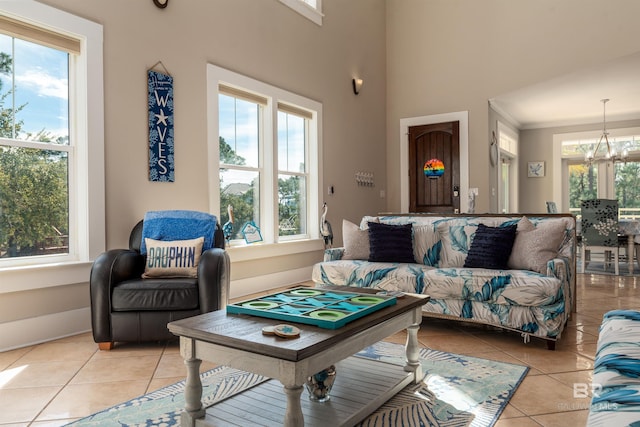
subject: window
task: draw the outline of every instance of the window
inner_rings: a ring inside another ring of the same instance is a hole
[[[518,174],[517,160],[519,135],[513,130],[498,120],[497,125],[498,135],[499,157],[498,202],[498,210],[503,213],[514,212],[518,212],[518,194],[517,190]]]
[[[308,225],[318,223],[319,212],[319,133],[321,117],[321,104],[314,101],[209,64],[210,147],[212,152],[212,211],[218,213],[221,224],[227,224],[233,215],[233,226],[231,230],[232,247],[244,245],[242,230],[247,223],[260,228],[264,243],[318,239],[318,230]]]
[[[300,14],[319,25],[322,25],[322,20],[323,16],[322,11],[322,0],[280,0],[280,2],[286,5]]]
[[[18,5],[4,4],[0,21],[0,270],[21,265],[55,265],[58,269],[65,263],[88,262],[104,249],[103,108],[101,102],[89,102],[89,98],[102,101],[102,26],[34,1],[26,0]],[[29,286],[38,288],[38,280],[31,276]],[[59,280],[48,276],[50,287]]]
[[[614,129],[609,139],[614,148],[620,150],[626,150],[629,154],[626,162],[613,162],[603,159],[594,161],[591,165],[584,163],[584,157],[586,152],[594,149],[600,137],[600,132],[593,132],[559,135],[563,172],[563,200],[567,200],[568,210],[573,213],[580,214],[580,200],[598,198],[618,199],[621,217],[640,215],[640,129]]]

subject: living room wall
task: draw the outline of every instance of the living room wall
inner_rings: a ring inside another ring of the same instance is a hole
[[[522,212],[546,212],[545,202],[553,199],[554,188],[560,186],[561,177],[555,176],[552,166],[554,161],[553,152],[554,135],[591,131],[602,132],[602,122],[592,124],[521,130],[520,135],[520,142],[521,150],[519,154],[520,170],[526,171],[527,162],[541,160],[546,162],[546,172],[544,178],[527,179],[526,172],[520,181],[519,191],[527,196],[520,198],[520,207]],[[607,122],[607,129],[611,131],[618,129],[640,127],[640,120],[630,120],[628,121]],[[559,211],[563,208],[558,205]]]
[[[636,18],[640,12],[640,2],[621,0],[605,1],[597,0],[484,1],[466,0],[387,0],[387,189],[399,188],[400,175],[407,174],[406,166],[400,165],[399,119],[462,111],[469,111],[469,157],[470,161],[469,180],[479,191],[476,212],[490,212],[490,181],[488,99],[507,92],[605,61],[640,51],[640,40],[635,36]],[[387,211],[397,211],[400,207],[400,195],[389,191]],[[530,208],[521,196],[520,209]],[[521,146],[521,150],[525,153],[538,148]],[[521,174],[521,183],[528,178]],[[524,183],[519,189],[526,190]]]
[[[323,104],[323,196],[330,207],[328,219],[332,222],[337,245],[341,242],[341,222],[343,217],[356,222],[363,215],[384,210],[385,202],[379,195],[386,182],[384,153],[386,142],[385,0],[327,0],[323,2],[324,22],[320,27],[277,0],[170,0],[167,9],[158,9],[151,0],[42,0],[46,4],[101,24],[104,28],[104,101],[105,116],[106,244],[108,249],[126,247],[130,230],[148,210],[173,209],[209,210],[212,189],[208,188],[209,165],[207,158],[207,121],[206,64],[211,63],[315,100]],[[148,181],[147,88],[146,71],[160,60],[174,78],[175,124],[175,183],[157,183]],[[88,283],[73,282],[44,290],[0,295],[0,323],[15,331],[22,330],[25,322],[55,313],[85,310],[84,324],[77,329],[90,330],[88,311],[89,299]],[[274,253],[257,259],[238,258],[232,253],[231,283],[268,287],[264,278],[283,281],[310,278],[311,265],[322,258],[321,249],[289,256]],[[375,174],[376,188],[357,187],[354,177],[356,171],[367,171]],[[360,95],[354,95],[351,80],[356,74],[365,80]],[[332,184],[336,192],[329,197],[325,189]],[[51,337],[56,337],[55,325],[48,325]],[[231,295],[245,292],[235,287]]]

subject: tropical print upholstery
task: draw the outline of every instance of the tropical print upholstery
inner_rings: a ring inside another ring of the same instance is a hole
[[[565,225],[565,237],[559,249],[558,256],[547,263],[547,274],[526,270],[493,270],[481,268],[463,268],[464,262],[479,223],[494,227],[517,224],[521,217],[500,216],[482,217],[457,215],[449,217],[443,216],[377,216],[380,222],[390,224],[413,224],[415,263],[390,263],[359,260],[341,260],[343,248],[326,249],[324,261],[313,267],[312,280],[318,284],[363,287],[430,295],[431,300],[423,308],[424,315],[483,323],[521,332],[526,342],[531,335],[552,340],[559,338],[570,315],[575,287],[575,220],[571,217],[527,217],[534,225],[544,221],[562,221]],[[372,219],[366,216],[362,221],[361,226]]]
[[[626,426],[635,426],[640,425],[640,312],[632,310],[614,310],[605,314],[601,327],[598,341],[592,383],[592,398],[587,425],[591,427]]]

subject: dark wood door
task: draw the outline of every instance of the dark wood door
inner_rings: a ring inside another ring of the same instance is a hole
[[[450,213],[459,212],[460,206],[460,200],[459,121],[415,126],[409,127],[409,148],[410,212],[421,212]],[[431,164],[438,164],[440,160],[445,169],[440,177],[435,173],[427,177],[424,172],[425,163],[435,159]]]

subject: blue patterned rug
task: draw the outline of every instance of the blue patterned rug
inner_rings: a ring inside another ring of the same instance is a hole
[[[358,425],[365,427],[407,427],[411,426],[484,427],[493,426],[504,408],[528,371],[528,367],[421,348],[420,357],[425,375],[423,383],[408,386]],[[81,419],[68,425],[75,427],[104,426],[177,426],[184,403],[184,381],[180,382]],[[218,367],[201,374],[203,386],[203,402],[206,407],[266,381],[265,377],[226,367]],[[404,347],[397,344],[380,342],[356,354],[357,356],[404,365]]]

